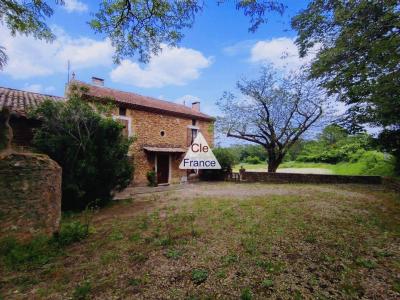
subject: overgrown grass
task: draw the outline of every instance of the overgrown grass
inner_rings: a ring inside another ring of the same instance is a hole
[[[184,196],[180,198],[174,194],[158,195],[148,201],[154,205],[134,215],[126,214],[135,211],[145,202],[120,203],[99,212],[96,230],[85,240],[77,225],[69,226],[67,231],[79,231],[70,238],[58,239],[57,248],[65,251],[27,269],[8,269],[0,272],[3,279],[0,288],[8,300],[14,295],[10,291],[18,291],[18,295],[35,298],[41,289],[41,298],[73,298],[77,299],[104,298],[127,298],[150,299],[160,298],[181,299],[256,299],[279,298],[283,299],[334,298],[381,298],[398,296],[399,281],[396,275],[400,272],[398,242],[400,235],[400,205],[396,195],[389,191],[376,190],[377,187],[341,186],[340,190],[334,186],[300,185],[268,185],[265,195],[251,195],[252,191],[259,190],[262,185],[250,184],[241,185],[222,183],[214,185],[204,185],[204,189],[211,190],[216,187],[228,194],[211,196]],[[66,243],[58,241],[70,241],[74,247],[65,248]],[[383,287],[376,296],[374,285]],[[37,281],[26,281],[27,273]]]
[[[48,263],[56,257],[64,253],[64,248],[72,243],[80,241],[87,237],[89,232],[88,226],[77,221],[67,223],[63,223],[60,232],[52,238],[41,236],[36,237],[29,242],[25,243],[17,241],[15,238],[5,238],[0,241],[0,262],[10,270],[28,270],[42,266]]]

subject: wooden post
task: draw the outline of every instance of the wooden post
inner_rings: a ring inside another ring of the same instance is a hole
[[[242,165],[239,171],[240,178],[239,179],[240,181],[244,181],[245,179],[245,173],[246,171],[243,167]]]

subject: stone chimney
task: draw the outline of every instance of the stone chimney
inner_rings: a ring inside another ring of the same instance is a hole
[[[200,102],[198,101],[194,101],[196,102],[192,102],[192,109],[196,111],[200,112]]]
[[[93,76],[92,79],[92,84],[98,86],[104,86],[104,79],[96,77]]]

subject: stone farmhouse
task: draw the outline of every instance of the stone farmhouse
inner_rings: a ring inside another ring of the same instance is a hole
[[[214,137],[214,118],[201,112],[199,102],[194,102],[191,107],[140,95],[134,93],[120,91],[105,87],[103,79],[92,77],[92,83],[87,83],[73,79],[65,90],[67,95],[73,85],[85,87],[82,98],[90,102],[110,102],[115,105],[112,112],[112,117],[124,125],[124,135],[135,138],[128,155],[133,157],[133,162],[135,169],[132,185],[147,185],[147,172],[155,170],[158,184],[178,183],[198,176],[195,170],[180,170],[179,165],[188,147],[200,131],[212,148]],[[0,110],[6,106],[10,108],[11,112],[10,124],[13,129],[14,138],[13,142],[16,147],[29,147],[32,137],[32,128],[40,125],[39,121],[27,119],[27,111],[47,99],[55,101],[65,101],[65,98],[0,87]]]

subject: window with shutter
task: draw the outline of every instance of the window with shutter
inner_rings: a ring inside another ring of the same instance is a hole
[[[127,137],[131,137],[132,135],[131,119],[130,117],[122,116],[113,116],[113,119],[117,121],[118,122],[123,125],[123,135]]]

